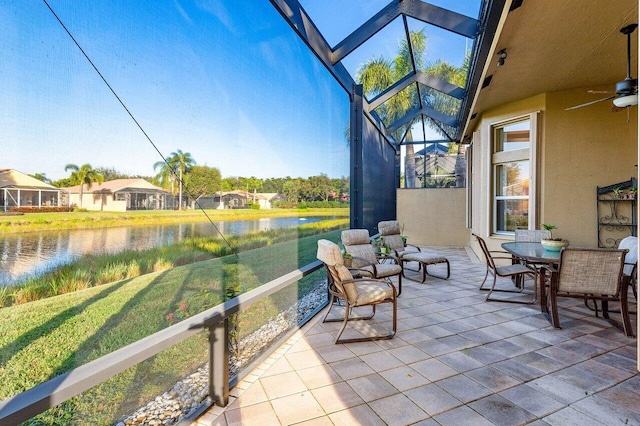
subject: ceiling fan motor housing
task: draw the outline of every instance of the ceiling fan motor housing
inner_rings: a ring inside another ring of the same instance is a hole
[[[620,95],[626,95],[633,94],[637,93],[638,80],[634,78],[629,78],[621,81],[616,84],[616,93]]]

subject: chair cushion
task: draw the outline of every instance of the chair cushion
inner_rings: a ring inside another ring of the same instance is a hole
[[[406,261],[414,261],[426,264],[442,263],[447,261],[446,257],[439,254],[420,252],[408,252],[402,255],[402,259]]]
[[[364,229],[351,229],[342,231],[341,236],[341,240],[346,249],[347,246],[370,244],[370,239],[368,230]]]
[[[345,251],[353,256],[352,263],[353,267],[358,268],[366,266],[372,263],[375,264],[377,260],[373,247],[369,244],[353,245],[345,245]],[[361,259],[365,259],[367,262],[362,261]]]
[[[390,221],[382,221],[378,223],[378,229],[381,236],[396,235],[394,234],[400,235],[401,233],[400,227],[398,221],[392,220]]]
[[[369,304],[373,302],[380,301],[393,298],[393,290],[388,284],[365,281],[366,282],[356,283],[358,297],[355,302],[355,306],[359,306]]]
[[[317,254],[317,258],[327,265],[331,266],[342,265],[343,261],[342,255],[340,249],[338,245],[328,240],[324,239],[320,239],[317,243],[318,247]]]
[[[395,234],[397,235],[392,235],[384,236],[384,242],[393,250],[399,251],[403,251],[405,247],[404,246],[404,241],[402,240],[402,236],[399,234]]]
[[[400,274],[402,271],[402,267],[397,264],[390,264],[385,263],[381,264],[376,265],[377,276],[374,278],[383,278],[391,276]],[[373,266],[366,266],[358,269],[368,272],[373,278]]]

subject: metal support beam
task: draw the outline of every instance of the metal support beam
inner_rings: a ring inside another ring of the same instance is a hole
[[[351,170],[350,191],[350,228],[361,228],[364,226],[363,221],[363,154],[363,121],[364,117],[363,108],[363,85],[354,85],[350,99],[350,166]]]
[[[218,407],[224,407],[228,404],[229,396],[229,344],[228,340],[229,332],[229,319],[228,317],[209,328],[209,397]]]
[[[479,25],[477,20],[455,12],[417,0],[394,0],[382,9],[375,15],[339,43],[333,48],[332,65],[338,63],[374,35],[402,14],[473,39],[478,33]]]
[[[414,108],[410,110],[401,118],[397,120],[389,126],[387,128],[388,135],[399,128],[413,121],[417,117],[422,114],[436,121],[451,127],[455,127],[457,122],[456,117],[444,114],[428,106],[424,106],[422,109]]]
[[[272,4],[311,50],[318,58],[344,89],[348,93],[350,93],[355,82],[343,65],[332,62],[332,49],[308,15],[297,0],[269,0]]]
[[[390,99],[392,97],[400,92],[410,85],[417,82],[440,92],[458,99],[462,99],[465,93],[464,89],[439,78],[430,75],[420,71],[415,74],[409,74],[372,99],[369,103],[371,109],[374,109]]]

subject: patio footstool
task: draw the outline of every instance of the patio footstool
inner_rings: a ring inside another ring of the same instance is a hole
[[[408,261],[418,262],[419,266],[418,271],[422,270],[422,283],[424,283],[426,279],[427,271],[427,265],[442,263],[446,263],[447,267],[447,273],[446,277],[437,277],[439,278],[448,279],[450,275],[450,264],[447,258],[439,254],[421,252],[411,253],[407,253],[402,256],[401,260],[403,264],[403,276],[404,274],[404,262],[410,262]]]

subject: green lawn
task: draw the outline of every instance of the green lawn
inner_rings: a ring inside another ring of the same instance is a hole
[[[225,257],[204,261],[80,291],[0,309],[0,384],[0,399],[4,399],[164,328],[180,319],[221,303],[224,299],[225,288],[232,285],[245,290],[249,290],[315,260],[316,243],[319,238],[338,239],[339,230],[283,242]],[[202,333],[130,370],[47,413],[38,420],[48,424],[80,419],[96,424],[108,423],[121,415],[132,412],[136,407],[174,383],[177,378],[185,376],[206,360],[206,338]],[[316,282],[319,275],[314,279],[303,280],[299,286],[258,303],[240,317],[240,335],[246,335],[264,323],[266,319],[286,308]],[[99,415],[97,407],[102,407],[105,413]]]

